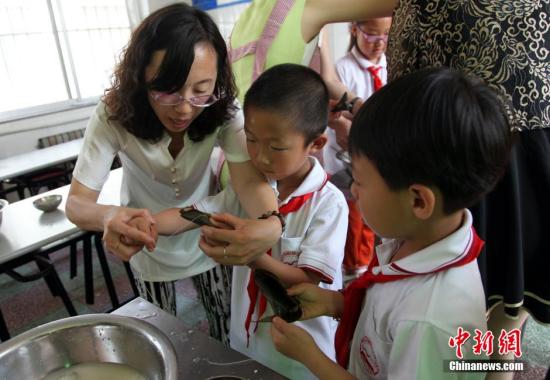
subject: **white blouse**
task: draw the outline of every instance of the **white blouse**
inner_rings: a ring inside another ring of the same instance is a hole
[[[199,142],[193,142],[184,134],[184,146],[175,159],[170,155],[168,147],[172,139],[166,132],[156,144],[134,136],[116,122],[107,121],[107,113],[105,105],[102,101],[97,107],[88,124],[84,139],[84,143],[73,173],[74,178],[90,189],[100,191],[108,176],[114,156],[118,154],[123,166],[123,177],[121,191],[121,205],[136,208],[147,208],[153,213],[172,207],[181,207],[192,204],[213,193],[214,189],[214,174],[210,167],[210,158],[214,147],[219,144],[224,151],[226,159],[231,162],[243,162],[249,160],[243,127],[244,122],[242,111],[237,112],[235,117]],[[198,247],[199,229],[171,237],[159,237],[154,253],[143,250],[131,258],[131,266],[144,281],[170,281],[187,277],[203,272],[215,266],[214,262],[200,251]]]

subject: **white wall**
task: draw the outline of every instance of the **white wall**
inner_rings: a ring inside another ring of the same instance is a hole
[[[90,106],[66,111],[4,123],[0,123],[0,159],[13,155],[37,149],[37,142],[38,138],[85,127],[88,119],[95,106]],[[248,4],[244,3],[220,8],[208,12],[217,23],[224,38],[229,37],[233,24]],[[334,60],[344,55],[348,44],[348,24],[332,24],[329,28],[330,41]],[[143,9],[148,6],[150,12],[179,1],[171,0],[142,0],[147,3],[142,5]],[[190,0],[189,1],[181,1],[190,4]]]
[[[63,132],[84,128],[95,106],[95,105],[35,117],[31,117],[9,122],[0,123],[0,159],[36,149],[39,138]]]

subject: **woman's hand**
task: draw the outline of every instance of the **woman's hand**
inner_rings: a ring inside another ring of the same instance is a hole
[[[121,259],[128,262],[132,256],[138,252],[145,246],[150,250],[154,250],[156,241],[156,229],[150,227],[148,231],[143,231],[139,229],[147,230],[146,225],[153,226],[155,221],[147,209],[136,209],[120,207],[116,207],[104,215],[103,240],[107,249]],[[134,226],[129,222],[135,218],[143,218],[139,224],[139,228]]]
[[[206,226],[201,227],[202,236],[199,245],[203,252],[214,260],[225,265],[246,265],[255,260],[270,249],[280,238],[281,226],[280,222],[276,216],[265,219],[244,219],[228,214],[216,214],[212,216],[213,222],[222,223],[230,228],[224,229]]]
[[[344,93],[348,93],[348,99],[352,99],[349,96],[350,92],[348,88],[337,78],[333,76],[329,78],[324,78],[324,81],[326,85],[331,99],[340,99]]]
[[[131,219],[128,223],[128,225],[148,234],[156,241],[158,240],[158,233],[155,222],[151,223],[148,218],[142,216],[138,216]],[[127,245],[139,245],[144,246],[144,244],[127,236],[121,235],[121,242]],[[149,251],[153,251],[155,247],[147,243],[146,247]]]

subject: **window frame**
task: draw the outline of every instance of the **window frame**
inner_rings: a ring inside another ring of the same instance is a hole
[[[68,32],[65,27],[62,12],[62,3],[58,0],[46,0],[49,13],[50,23],[53,31],[56,49],[59,56],[61,69],[63,75],[64,85],[68,99],[60,101],[15,109],[0,112],[0,136],[2,133],[2,124],[44,116],[51,114],[56,114],[81,108],[93,106],[99,102],[103,94],[82,98],[78,86],[78,81],[72,60],[72,52],[68,40]],[[135,27],[148,12],[146,0],[126,0],[125,5],[131,33]]]

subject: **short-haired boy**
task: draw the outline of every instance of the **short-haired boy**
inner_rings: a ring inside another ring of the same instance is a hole
[[[277,352],[271,340],[270,323],[255,323],[259,319],[273,314],[269,304],[263,313],[259,313],[260,296],[248,296],[254,286],[250,282],[253,268],[263,268],[273,273],[287,286],[307,282],[324,289],[340,289],[342,285],[341,271],[347,226],[347,205],[343,194],[327,180],[327,175],[312,154],[321,150],[326,142],[325,130],[328,117],[328,92],[320,76],[311,69],[296,64],[282,64],[268,69],[255,81],[246,94],[244,102],[245,128],[248,152],[253,163],[270,181],[279,199],[279,211],[284,217],[286,226],[278,244],[265,254],[247,266],[235,266],[233,270],[231,306],[230,346],[291,379],[313,378],[312,374],[301,364]],[[324,355],[334,360],[335,352],[333,344],[337,323],[333,318],[327,316],[295,323],[313,335]],[[194,204],[197,209],[211,213],[227,212],[246,217],[230,184],[221,193]],[[183,232],[198,226],[179,217],[179,209],[169,209],[154,216],[159,234],[168,235]]]
[[[354,119],[349,139],[354,181],[352,188],[365,222],[378,234],[386,239],[376,250],[376,255],[368,270],[341,293],[312,288],[305,284],[290,288],[288,293],[299,296],[306,318],[322,315],[342,317],[335,340],[339,365],[326,358],[304,331],[277,318],[273,320],[272,337],[278,350],[303,363],[321,379],[371,378],[382,379],[425,379],[483,377],[482,373],[444,373],[444,360],[457,360],[456,349],[449,343],[461,327],[473,336],[461,348],[464,359],[482,358],[473,354],[472,346],[475,329],[486,334],[485,299],[476,258],[483,244],[472,229],[472,217],[467,209],[493,188],[506,167],[511,145],[511,134],[498,98],[488,87],[456,71],[440,68],[415,72],[392,82],[370,97]]]

